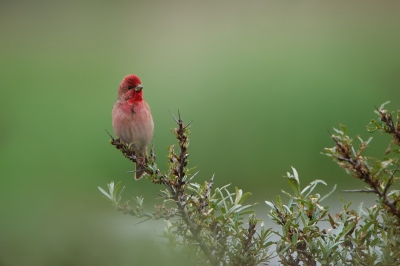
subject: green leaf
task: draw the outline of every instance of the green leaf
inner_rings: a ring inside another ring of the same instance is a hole
[[[236,195],[235,199],[234,204],[239,204],[239,202],[242,196],[243,192],[242,190],[237,188],[236,186],[235,188],[236,192]]]
[[[276,203],[279,209],[282,209],[283,204],[282,203],[281,197],[278,195],[276,198]]]
[[[125,187],[126,186],[122,187],[121,191],[118,193],[118,197],[116,199],[118,204],[121,200],[122,198],[122,192],[124,191]],[[120,182],[117,184],[118,186],[119,189]],[[116,191],[117,193],[117,190]]]
[[[271,209],[275,210],[276,208],[274,204],[272,203],[274,202],[266,201],[265,202],[266,204],[271,207]]]
[[[341,124],[340,125],[340,126],[343,132],[343,136],[346,136],[347,134],[347,127]]]
[[[98,187],[98,188],[103,195],[107,198],[112,201],[112,197],[104,190],[100,187]]]
[[[234,212],[241,207],[243,206],[240,205],[235,205],[229,209],[227,213],[228,214],[230,214]]]
[[[298,233],[297,232],[293,234],[292,239],[292,244],[294,247],[297,243],[298,237]]]
[[[194,189],[199,189],[200,187],[200,185],[196,183],[190,183],[190,186],[196,188]],[[218,189],[218,188],[217,187],[217,189]]]
[[[300,184],[299,177],[296,169],[292,166],[291,166],[294,176],[294,177],[296,180],[298,184]]]
[[[290,245],[285,245],[285,247],[283,249],[279,250],[279,254],[284,254],[290,247]]]
[[[289,184],[294,192],[296,196],[300,196],[301,195],[300,190],[300,183],[298,174],[295,168],[293,167],[292,166],[293,174],[292,176],[289,172],[287,175],[287,179],[289,183]]]
[[[357,157],[357,153],[355,149],[354,150],[354,146],[351,146],[351,151],[354,157]]]
[[[343,236],[350,232],[354,227],[355,226],[355,222],[350,222],[339,235],[337,239],[338,239]]]
[[[240,211],[240,215],[254,214],[255,212],[255,210],[253,210],[249,209],[251,210]]]
[[[235,211],[239,213],[240,213],[244,210],[254,206],[255,205],[244,205],[246,206],[241,206],[240,208]]]
[[[326,257],[327,251],[326,243],[320,238],[318,236],[317,241],[317,242],[322,253],[323,253],[324,257]]]
[[[249,192],[243,193],[241,189],[237,189],[236,187],[236,195],[235,204],[240,204],[244,202],[248,196],[252,195],[253,194]],[[238,195],[238,191],[240,191],[241,196],[239,198]]]
[[[337,133],[341,135],[343,135],[343,131],[339,130],[335,128],[332,129]]]
[[[325,181],[317,179],[317,180],[312,181],[311,183],[304,188],[301,192],[301,194],[303,194],[309,189],[311,190],[303,197],[308,197],[313,190],[315,189],[316,185],[320,183],[326,186],[327,185]]]
[[[381,105],[378,109],[381,110],[383,110],[384,106],[390,103],[390,101],[387,101],[382,104]]]
[[[290,216],[292,213],[292,212],[288,206],[284,205],[283,206],[283,207]]]
[[[366,142],[367,147],[371,141],[372,141],[373,137],[370,137]]]
[[[229,209],[228,208],[226,204],[226,199],[227,199],[231,196],[229,195],[225,197],[217,204],[217,208],[220,208],[223,203],[225,208],[225,209]],[[223,196],[222,193],[221,196]]]
[[[227,195],[229,195],[230,204],[233,205],[234,203],[232,196],[236,194],[234,193],[230,193],[225,187],[224,189]]]
[[[337,185],[335,184],[330,192],[329,192],[325,195],[320,198],[319,201],[320,202],[321,202],[332,194],[336,189]]]

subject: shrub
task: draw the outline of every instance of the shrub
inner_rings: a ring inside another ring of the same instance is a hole
[[[329,214],[329,208],[321,203],[336,189],[335,185],[327,195],[321,196],[315,191],[318,184],[327,185],[323,180],[315,180],[302,189],[299,176],[295,168],[286,177],[293,192],[283,192],[289,199],[285,204],[279,195],[275,201],[264,202],[271,208],[269,215],[272,221],[281,227],[281,233],[265,227],[264,222],[255,217],[254,204],[244,204],[249,192],[244,193],[241,189],[230,190],[228,185],[214,189],[214,176],[202,185],[193,181],[197,174],[188,168],[189,124],[184,124],[179,114],[175,121],[178,125],[173,131],[178,142],[177,148],[173,144],[169,149],[167,171],[158,170],[153,146],[148,158],[138,158],[130,146],[111,136],[111,144],[121,151],[124,156],[133,162],[138,162],[146,169],[148,181],[164,186],[159,194],[163,201],[150,212],[145,210],[143,197],[135,197],[135,206],[122,202],[120,184],[109,183],[107,191],[99,187],[104,196],[122,213],[145,219],[164,220],[165,228],[162,234],[169,242],[173,250],[188,254],[192,264],[205,265],[252,265],[267,264],[274,257],[278,257],[281,264],[286,265],[400,265],[400,191],[392,189],[397,179],[398,157],[380,159],[367,157],[362,154],[371,142],[372,137],[365,141],[358,136],[359,146],[354,145],[355,139],[349,137],[345,126],[341,125],[340,129],[334,129],[335,133],[330,135],[335,145],[331,148],[325,148],[323,153],[331,158],[350,175],[364,182],[368,188],[346,191],[353,193],[371,193],[376,195],[376,204],[371,207],[360,206],[357,211],[350,208],[352,204],[342,203],[342,211],[337,214]],[[369,132],[378,132],[390,134],[393,138],[385,153],[399,154],[400,141],[400,111],[393,121],[394,114],[384,109],[385,103],[375,110],[378,120],[371,120],[367,128]]]

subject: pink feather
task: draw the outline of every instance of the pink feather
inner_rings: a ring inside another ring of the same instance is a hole
[[[115,135],[120,138],[123,143],[131,144],[134,148],[135,152],[138,157],[142,157],[147,155],[148,146],[153,136],[154,129],[154,125],[149,105],[146,102],[143,98],[143,93],[140,79],[135,75],[129,75],[124,78],[119,87],[118,92],[118,98],[112,111],[112,122]],[[143,176],[144,172],[138,165],[136,165],[135,178],[137,180]]]

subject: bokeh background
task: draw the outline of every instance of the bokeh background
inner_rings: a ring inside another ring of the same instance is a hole
[[[340,207],[339,197],[354,201],[355,207],[362,201],[373,202],[373,196],[342,194],[339,190],[361,188],[365,185],[349,177],[328,158],[320,154],[324,147],[333,146],[327,130],[342,123],[348,126],[350,135],[368,138],[365,127],[374,115],[373,108],[390,99],[389,109],[396,110],[400,108],[400,1],[186,1],[2,1],[0,11],[0,126],[0,265],[148,265],[169,264],[158,235],[163,221],[153,221],[136,225],[137,219],[117,213],[98,191],[97,186],[105,187],[112,180],[126,186],[124,198],[144,195],[150,210],[159,188],[144,180],[136,183],[128,172],[134,167],[110,145],[105,129],[111,132],[111,110],[116,98],[117,87],[124,76],[131,73],[139,75],[144,86],[145,97],[151,107],[155,123],[155,143],[159,166],[165,170],[167,146],[176,142],[170,131],[174,123],[168,111],[175,113],[179,109],[187,122],[193,119],[189,162],[200,171],[197,181],[202,183],[216,173],[216,187],[229,183],[253,194],[248,203],[274,199],[282,189],[290,190],[283,176],[293,165],[299,172],[303,186],[315,179],[324,179],[329,186],[320,188],[319,193],[329,191],[334,184],[338,184],[338,191],[330,197],[333,210]],[[368,154],[383,157],[389,137],[376,134]],[[258,215],[266,219],[267,205],[259,204]]]

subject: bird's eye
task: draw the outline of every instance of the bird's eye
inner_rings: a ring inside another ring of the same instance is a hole
[[[129,86],[127,87],[129,91],[131,89],[134,87],[132,86]]]

